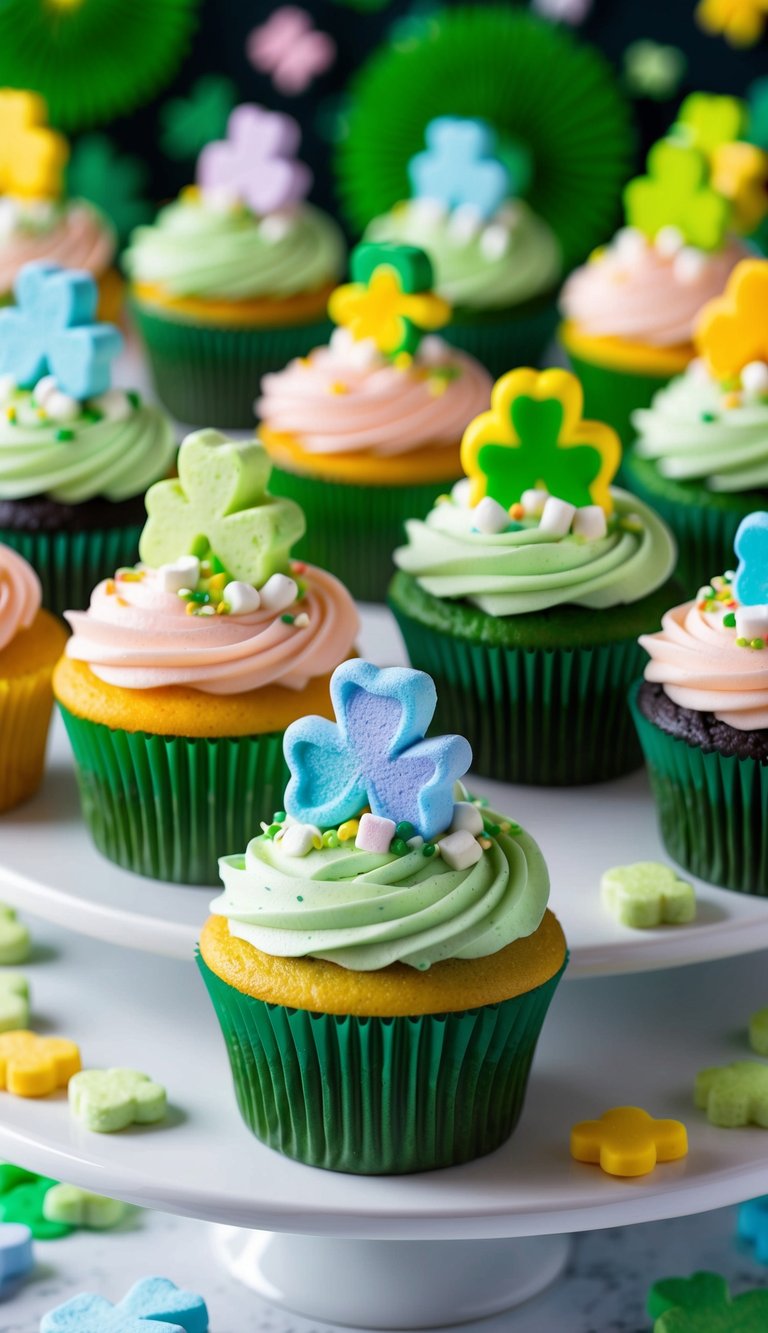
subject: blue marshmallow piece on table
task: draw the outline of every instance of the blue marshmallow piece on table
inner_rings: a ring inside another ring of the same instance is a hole
[[[0,1223],[0,1298],[10,1293],[16,1286],[32,1269],[34,1265],[32,1234],[27,1226],[14,1223]]]
[[[413,157],[408,166],[409,177],[413,194],[417,197],[437,200],[450,210],[466,205],[472,206],[485,221],[491,217],[512,192],[510,174],[506,166],[496,155],[497,138],[494,129],[482,119],[442,116],[432,120],[426,128],[426,150]]]
[[[356,816],[368,804],[373,815],[399,824],[409,822],[417,834],[429,841],[452,825],[455,783],[471,767],[472,749],[463,737],[451,736],[423,739],[435,711],[437,697],[433,681],[425,673],[407,668],[381,668],[357,659],[339,665],[331,678],[331,696],[337,723],[318,717],[301,718],[286,729],[283,751],[291,774],[285,797],[285,810],[296,821],[327,829]]]
[[[749,515],[742,520],[737,531],[734,546],[739,561],[733,585],[734,596],[742,606],[765,606],[768,602],[768,512],[758,511]]]
[[[48,373],[55,378],[60,391],[79,400],[99,395],[109,389],[111,381],[111,363],[122,347],[122,336],[116,326],[95,322],[99,291],[90,273],[64,269],[45,261],[34,261],[20,269],[14,288],[16,305],[0,309],[0,375],[10,375],[20,387],[31,388]]]
[[[739,1208],[737,1220],[737,1233],[740,1239],[749,1243],[753,1248],[755,1257],[760,1263],[768,1264],[768,1196],[763,1196],[743,1203]]]
[[[208,1333],[209,1319],[206,1303],[199,1295],[179,1288],[167,1278],[151,1277],[138,1281],[117,1306],[99,1295],[83,1293],[43,1316],[39,1333]]]

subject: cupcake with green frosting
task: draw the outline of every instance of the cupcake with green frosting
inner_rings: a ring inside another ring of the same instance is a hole
[[[638,439],[625,464],[626,479],[634,492],[652,504],[664,516],[678,539],[681,577],[688,586],[705,583],[712,569],[724,569],[729,563],[739,523],[755,509],[768,509],[768,260],[749,259],[737,265],[722,297],[708,304],[702,312],[696,331],[697,359],[653,399],[649,408],[635,413],[633,419]]]
[[[291,117],[242,104],[230,116],[226,140],[209,144],[198,158],[196,186],[184,190],[177,201],[162,209],[153,225],[136,229],[123,261],[131,281],[132,305],[147,347],[157,390],[163,402],[179,419],[197,424],[211,422],[230,427],[248,427],[252,421],[252,403],[261,375],[312,349],[330,329],[325,314],[328,297],[344,267],[343,235],[331,218],[305,201],[312,179],[309,169],[295,158],[301,132]]]
[[[636,636],[653,626],[674,593],[675,544],[665,524],[641,500],[609,485],[621,460],[616,432],[602,423],[582,420],[582,391],[578,380],[566,371],[521,369],[504,376],[494,387],[491,410],[470,424],[461,446],[466,477],[422,519],[406,523],[407,544],[395,552],[396,574],[388,594],[413,664],[435,676],[439,692],[439,724],[460,730],[472,741],[477,771],[503,781],[561,785],[607,780],[639,766],[640,754],[625,699],[642,663]]]
[[[397,1174],[453,1165],[494,1150],[510,1135],[519,1117],[538,1035],[567,958],[563,933],[547,906],[550,880],[537,844],[516,822],[469,799],[459,781],[471,763],[471,748],[461,736],[424,737],[435,709],[435,684],[417,670],[382,669],[355,659],[336,669],[331,686],[336,723],[310,716],[289,726],[283,743],[290,777],[282,809],[244,851],[220,860],[224,889],[202,931],[198,961],[226,1040],[239,1107],[249,1129],[270,1147],[310,1165],[363,1174]]]
[[[16,306],[0,309],[0,540],[23,555],[34,567],[41,581],[44,607],[57,612],[86,605],[93,584],[119,566],[137,559],[146,488],[172,471],[177,449],[171,422],[163,411],[142,401],[140,394],[111,387],[111,362],[123,343],[116,327],[95,321],[98,288],[89,273],[61,269],[44,261],[23,267],[15,284]]]

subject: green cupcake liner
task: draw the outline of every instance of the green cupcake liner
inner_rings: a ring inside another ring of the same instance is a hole
[[[467,737],[473,749],[472,771],[503,782],[558,786],[579,785],[610,780],[639,767],[643,760],[626,700],[628,688],[642,670],[646,658],[635,637],[589,647],[534,650],[468,641],[436,630],[409,616],[402,604],[389,600],[404,638],[410,663],[433,677],[439,696],[433,726],[437,733],[457,733]]]
[[[392,553],[404,538],[404,524],[407,519],[426,517],[439,495],[448,492],[457,478],[411,486],[359,486],[291,473],[274,466],[269,487],[274,494],[294,499],[306,514],[307,528],[305,536],[294,548],[294,556],[325,569],[338,577],[357,600],[383,603],[393,571]]]
[[[218,857],[234,850],[241,850],[281,805],[289,774],[282,752],[283,732],[211,739],[162,736],[114,729],[77,716],[59,704],[74,754],[83,815],[97,849],[120,867],[151,878],[185,884],[219,885]]]
[[[118,567],[135,564],[139,557],[138,548],[141,526],[131,525],[107,530],[57,531],[28,532],[17,529],[0,528],[0,542],[9,546],[25,558],[35,569],[41,581],[44,607],[60,617],[67,610],[80,610],[88,607],[92,591],[98,582],[113,575]]]
[[[566,348],[566,353],[572,369],[581,382],[584,393],[584,414],[586,418],[602,421],[610,425],[616,430],[625,449],[629,448],[636,437],[631,421],[632,413],[637,409],[649,407],[656,393],[670,382],[672,376],[644,374],[610,368],[582,359]]]
[[[245,995],[215,975],[198,955],[198,963],[225,1037],[240,1114],[255,1136],[271,1148],[309,1165],[356,1174],[402,1174],[456,1165],[491,1152],[510,1136],[521,1114],[531,1063],[547,1010],[565,967],[538,988],[499,1004],[446,1015],[387,1018],[343,1017],[281,1007]]]
[[[495,379],[520,366],[537,366],[553,337],[558,323],[558,312],[554,298],[548,296],[502,312],[472,313],[462,310],[455,311],[453,321],[441,331],[441,337],[454,346],[471,355],[483,365]]]
[[[740,892],[768,898],[768,766],[752,759],[723,755],[715,751],[707,752],[662,730],[643,715],[637,701],[641,680],[631,689],[630,704],[650,776],[662,838],[668,854],[688,872],[707,882]]]
[[[742,494],[715,493],[698,484],[671,481],[661,476],[655,463],[631,454],[624,460],[624,478],[629,489],[654,508],[672,529],[678,544],[677,576],[691,595],[713,577],[734,566],[734,543],[737,530],[743,518],[755,511],[768,507],[768,492],[753,491]]]
[[[210,425],[225,428],[248,428],[254,425],[254,402],[258,395],[262,376],[266,373],[281,370],[293,358],[306,355],[316,347],[328,342],[333,326],[325,319],[303,324],[248,329],[199,325],[167,318],[133,300],[131,307],[146,348],[158,397],[173,416],[185,423],[201,426]]]

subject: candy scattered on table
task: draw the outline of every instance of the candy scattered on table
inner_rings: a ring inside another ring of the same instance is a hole
[[[28,928],[22,922],[18,921],[16,911],[5,904],[0,903],[0,965],[17,965],[27,961],[30,954],[30,934]]]
[[[72,1228],[68,1224],[51,1220],[45,1217],[44,1207],[47,1194],[58,1182],[7,1163],[0,1163],[0,1222],[18,1224],[27,1227],[35,1239],[46,1240],[60,1239],[70,1235]]]
[[[351,256],[351,283],[340,285],[331,295],[328,307],[330,317],[338,326],[348,329],[356,341],[371,340],[383,355],[393,358],[403,355],[409,358],[416,352],[424,332],[437,330],[448,322],[452,308],[432,291],[433,275],[431,262],[423,251],[415,247],[390,243],[364,243],[357,246]]]
[[[687,1131],[681,1122],[670,1119],[656,1119],[640,1108],[628,1106],[614,1108],[606,1112],[597,1120],[584,1121],[574,1126],[571,1132],[570,1151],[577,1161],[599,1165],[604,1172],[611,1175],[629,1177],[648,1174],[660,1163],[673,1161],[685,1156],[688,1150]]]
[[[762,1056],[768,1056],[768,1008],[762,1008],[754,1013],[749,1019],[749,1042],[752,1050]]]
[[[604,872],[601,881],[601,897],[604,905],[623,925],[635,929],[653,928],[662,925],[686,924],[696,918],[696,900],[693,885],[680,879],[671,868],[659,862],[639,862],[630,865],[615,867]]]
[[[22,974],[17,972],[0,972],[0,1032],[25,1029],[29,1026],[30,1010],[30,995],[28,982]]]
[[[16,1286],[34,1267],[34,1257],[31,1232],[28,1226],[19,1223],[4,1222],[0,1224],[0,1300],[12,1293]]]
[[[694,1101],[697,1108],[704,1110],[710,1123],[719,1127],[731,1128],[753,1125],[768,1129],[768,1066],[754,1061],[737,1061],[725,1066],[705,1069],[696,1075]]]
[[[166,1089],[141,1072],[123,1068],[113,1068],[105,1070],[83,1070],[70,1079],[68,1090],[69,1105],[73,1116],[92,1131],[103,1133],[117,1132],[133,1124],[153,1124],[164,1118],[167,1108]]]
[[[768,1325],[768,1290],[748,1291],[732,1299],[726,1281],[716,1273],[698,1272],[688,1279],[676,1278],[663,1279],[653,1285],[648,1297],[648,1314],[655,1320],[653,1333],[764,1333]]]
[[[768,1195],[744,1202],[739,1208],[737,1218],[737,1233],[740,1239],[745,1241],[753,1248],[754,1256],[760,1263],[768,1264]]]
[[[207,1333],[209,1322],[207,1307],[200,1295],[180,1289],[167,1278],[149,1277],[138,1281],[116,1306],[99,1295],[84,1292],[44,1315],[40,1324],[40,1333]]]
[[[117,1226],[129,1212],[129,1206],[123,1202],[84,1190],[76,1186],[61,1183],[51,1185],[43,1200],[43,1216],[48,1222],[61,1223],[73,1228],[84,1228],[94,1230],[106,1230]]]
[[[42,1037],[30,1031],[18,1030],[0,1034],[0,1088],[20,1097],[37,1097],[44,1096],[66,1086],[71,1078],[82,1067],[79,1049],[73,1041],[59,1037]]]

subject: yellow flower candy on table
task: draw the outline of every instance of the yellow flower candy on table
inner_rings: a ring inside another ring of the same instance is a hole
[[[30,1031],[18,1030],[0,1034],[0,1087],[17,1096],[26,1097],[44,1096],[60,1088],[66,1087],[70,1080],[81,1068],[80,1052],[76,1044],[68,1039],[57,1037],[41,1037]]]
[[[571,1132],[571,1154],[577,1161],[599,1165],[609,1175],[631,1177],[648,1174],[660,1163],[676,1160],[686,1155],[688,1150],[687,1131],[681,1122],[670,1119],[656,1119],[639,1107],[617,1107],[605,1112],[598,1120],[584,1121],[574,1126]]]

